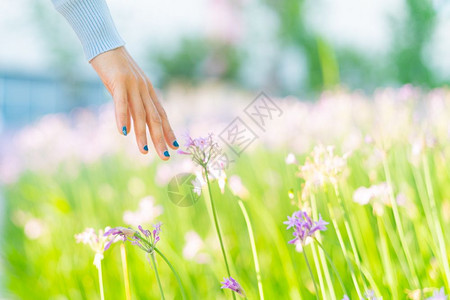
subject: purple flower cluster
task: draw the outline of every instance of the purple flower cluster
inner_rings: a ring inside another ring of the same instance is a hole
[[[185,151],[181,150],[178,150],[178,153],[192,156],[192,160],[200,166],[205,167],[217,157],[221,154],[221,150],[219,146],[216,141],[214,141],[212,132],[206,137],[193,138],[188,135],[185,147]]]
[[[105,233],[105,237],[106,236],[112,235],[113,237],[105,247],[106,251],[110,246],[117,238],[121,238],[125,241],[130,241],[132,245],[137,246],[148,253],[152,253],[160,239],[159,235],[161,231],[161,222],[153,225],[153,229],[152,231],[145,229],[140,225],[138,227],[139,231],[134,230],[129,228],[119,227],[113,228],[109,230]]]
[[[438,289],[434,291],[432,296],[426,299],[429,300],[447,300],[448,298],[446,294],[445,296],[445,291],[443,287],[440,289]]]
[[[104,237],[112,236],[111,237],[111,238],[107,244],[105,246],[105,252],[110,247],[112,243],[113,243],[118,239],[116,238],[121,238],[124,242],[133,237],[135,233],[136,232],[132,229],[123,227],[116,227],[108,230],[104,233]]]
[[[141,225],[138,226],[139,231],[143,234],[143,238],[139,233],[133,237],[131,243],[138,246],[145,251],[151,253],[156,245],[157,243],[160,239],[159,235],[161,231],[161,226],[162,224],[163,223],[159,222],[152,227],[154,228],[151,232],[148,230],[143,229]],[[143,242],[144,238],[147,243]],[[150,244],[150,248],[148,247]]]
[[[235,292],[239,295],[243,297],[245,297],[245,292],[237,281],[231,277],[227,278],[224,278],[224,281],[220,283],[222,284],[221,288],[224,289],[224,288],[229,289]]]
[[[327,229],[326,226],[328,223],[323,220],[319,213],[319,220],[314,222],[312,220],[305,211],[295,211],[292,216],[288,216],[288,221],[285,221],[284,224],[288,225],[287,229],[294,228],[293,236],[294,234],[295,238],[288,243],[292,244],[299,242],[304,246],[307,238],[313,236],[315,232],[320,231],[324,231]]]

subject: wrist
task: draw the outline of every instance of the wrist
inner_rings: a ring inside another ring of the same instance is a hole
[[[115,26],[106,3],[104,0],[53,0],[55,7],[67,20],[81,41],[87,60],[90,61],[98,55],[116,48],[123,46],[124,42],[116,30]]]

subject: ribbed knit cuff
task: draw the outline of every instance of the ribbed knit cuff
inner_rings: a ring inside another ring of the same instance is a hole
[[[86,57],[89,61],[101,53],[123,46],[124,42],[117,32],[109,10],[105,0],[53,0],[54,6],[68,21],[79,38],[83,46]]]

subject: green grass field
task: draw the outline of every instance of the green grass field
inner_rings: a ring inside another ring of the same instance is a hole
[[[445,93],[440,99],[443,109],[432,110],[433,101],[422,95],[410,100],[387,102],[392,111],[369,100],[363,102],[364,112],[376,119],[377,113],[382,114],[381,123],[367,122],[364,127],[359,125],[361,141],[349,154],[346,164],[338,175],[335,185],[326,178],[317,185],[313,179],[299,177],[299,166],[304,165],[313,148],[297,154],[286,142],[268,147],[263,143],[247,152],[226,170],[228,179],[237,174],[249,193],[243,201],[251,220],[260,265],[264,299],[315,299],[314,285],[301,252],[287,242],[292,239],[292,233],[283,223],[295,210],[306,209],[316,220],[318,212],[328,224],[327,230],[316,235],[327,252],[322,251],[315,241],[304,247],[319,291],[318,299],[342,299],[345,293],[337,278],[341,277],[349,299],[360,299],[366,291],[373,290],[376,296],[385,299],[420,299],[421,293],[415,290],[423,289],[423,298],[428,298],[443,286],[446,294],[450,291],[449,249],[450,201],[450,146],[448,139],[449,96]],[[5,184],[6,216],[1,244],[6,297],[13,299],[100,299],[97,270],[93,264],[94,253],[88,246],[75,243],[74,235],[89,227],[100,229],[110,226],[127,226],[123,220],[124,211],[137,211],[140,199],[150,195],[154,197],[154,204],[162,206],[164,212],[151,223],[163,222],[159,250],[165,254],[179,273],[189,299],[231,299],[230,291],[220,289],[220,281],[227,276],[214,226],[209,213],[209,201],[205,187],[200,200],[190,207],[178,207],[168,199],[167,186],[156,181],[164,163],[154,160],[148,164],[130,163],[120,150],[87,163],[74,159],[61,162],[50,172],[25,169],[16,182]],[[246,224],[236,198],[227,186],[223,195],[214,181],[212,188],[233,278],[241,284],[249,299],[259,299],[253,256]],[[154,273],[141,249],[126,243],[132,299],[160,299],[160,294]],[[115,243],[105,254],[102,262],[105,299],[125,299],[125,292],[119,243]],[[174,276],[164,261],[157,257],[158,269],[166,299],[182,299]],[[386,183],[387,193],[380,196],[373,196],[365,206],[353,201],[356,189]],[[335,154],[343,157],[347,149],[342,139],[335,142]],[[193,231],[201,238],[191,245],[190,255],[186,254],[186,238],[192,240]],[[296,138],[314,140],[310,145],[317,146],[320,142],[306,136],[304,127]],[[286,164],[285,159],[293,151],[299,164]],[[396,108],[411,108],[396,115]],[[425,114],[418,122],[416,116],[417,112]],[[305,194],[305,184],[313,187]],[[322,104],[311,104],[314,110]],[[180,157],[180,163],[190,157]],[[330,123],[342,121],[334,118]],[[333,265],[325,257],[329,255]],[[316,164],[328,165],[323,161]]]

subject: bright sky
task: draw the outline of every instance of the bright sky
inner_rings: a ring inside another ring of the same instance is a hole
[[[171,48],[182,36],[203,34],[211,25],[211,5],[221,0],[180,0],[164,1],[142,0],[108,0],[111,11],[121,34],[127,42],[127,48],[139,59],[150,46]],[[321,33],[335,45],[355,47],[359,50],[370,55],[381,55],[388,50],[391,42],[390,30],[387,16],[402,17],[403,0],[316,0],[308,2],[308,22],[313,29]],[[0,38],[4,42],[0,50],[0,69],[40,70],[45,66],[50,54],[42,37],[42,30],[36,25],[37,20],[32,11],[34,0],[0,1]],[[450,10],[448,5],[440,7],[439,25],[432,39],[432,44],[425,54],[429,59],[429,63],[443,76],[450,76],[450,40],[447,35],[450,30]],[[83,58],[81,49],[70,29],[54,10],[50,0],[42,0],[43,4],[54,19],[56,23],[67,31],[68,38],[78,50],[81,61]],[[263,18],[270,19],[270,12],[262,8],[256,9],[246,11],[258,11],[261,27]],[[242,0],[244,5],[258,8],[258,2],[254,0]],[[290,51],[288,48],[285,55],[289,56]],[[443,1],[436,0],[437,5]],[[263,57],[267,54],[259,53]]]

